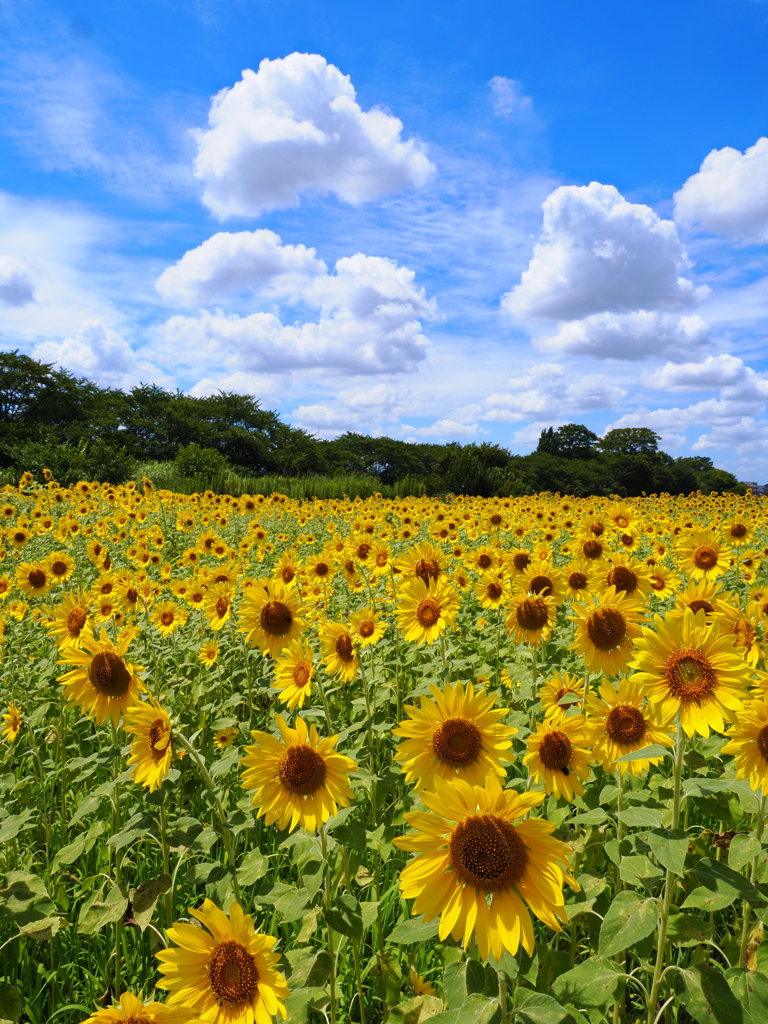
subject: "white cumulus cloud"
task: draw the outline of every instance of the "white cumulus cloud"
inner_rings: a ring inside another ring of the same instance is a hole
[[[677,364],[670,362],[651,372],[642,375],[642,382],[647,386],[663,390],[675,391],[680,390],[701,390],[738,384],[754,373],[740,358],[724,353],[715,356],[711,355],[700,363],[688,362]]]
[[[257,291],[270,285],[282,285],[283,291],[288,284],[287,278],[303,280],[327,272],[326,264],[317,258],[315,249],[300,245],[284,245],[278,235],[269,229],[233,233],[219,232],[195,248],[190,250],[175,264],[164,271],[157,280],[156,287],[166,302],[186,306],[205,304],[232,293],[247,291]]]
[[[0,304],[12,307],[20,307],[35,300],[34,285],[29,271],[21,262],[14,258],[6,255],[0,255]]]
[[[56,364],[105,387],[128,388],[141,382],[156,383],[166,387],[172,387],[174,382],[151,362],[138,355],[121,335],[98,321],[90,321],[83,324],[75,336],[65,337],[61,342],[53,341],[43,342],[35,346],[32,355],[42,362]]]
[[[561,419],[563,415],[580,414],[600,409],[616,407],[627,393],[625,389],[609,383],[600,375],[576,376],[558,363],[547,363],[533,366],[526,372],[507,381],[508,391],[491,394],[484,400],[489,409],[480,418],[484,420],[504,422],[515,422],[530,420],[540,423]]]
[[[196,131],[198,149],[194,173],[204,183],[203,202],[217,217],[256,216],[267,210],[295,206],[301,193],[333,194],[354,205],[401,189],[424,184],[435,170],[418,140],[402,140],[402,121],[378,107],[364,111],[356,101],[356,93],[349,77],[320,55],[295,53],[284,58],[262,61],[257,72],[246,68],[240,81],[215,95],[208,115],[209,129]]]
[[[689,306],[708,295],[707,287],[698,288],[678,271],[690,265],[673,221],[661,220],[649,206],[627,202],[614,186],[593,182],[588,186],[562,186],[554,190],[543,203],[544,219],[542,240],[536,244],[531,260],[518,285],[502,299],[502,307],[517,317],[573,320],[604,312],[623,313],[641,310],[677,311]]]
[[[768,137],[763,137],[743,152],[731,147],[711,151],[704,160],[699,171],[687,179],[680,190],[674,194],[676,220],[683,225],[699,227],[708,232],[733,236],[747,242],[768,242]]]
[[[642,310],[631,313],[600,313],[562,324],[555,334],[536,338],[534,343],[540,350],[564,353],[589,355],[599,359],[612,359],[628,361],[642,360],[654,356],[666,357],[675,360],[684,359],[700,350],[709,340],[709,326],[700,316],[693,314],[680,315]]]

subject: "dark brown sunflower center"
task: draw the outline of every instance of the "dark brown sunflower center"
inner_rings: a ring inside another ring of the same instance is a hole
[[[151,726],[148,735],[149,744],[152,755],[155,759],[160,759],[164,754],[168,746],[167,739],[168,727],[164,719],[160,718],[154,721]]]
[[[638,580],[637,576],[633,570],[626,566],[614,566],[607,574],[606,581],[608,586],[614,586],[617,592],[633,593],[637,588],[638,584]]]
[[[367,560],[370,550],[370,545],[366,543],[362,543],[357,546],[356,555],[359,560]]]
[[[420,558],[416,563],[414,570],[415,576],[423,580],[428,586],[429,579],[437,580],[440,573],[439,567],[433,559],[425,558]]]
[[[571,573],[568,579],[569,585],[572,589],[577,590],[584,589],[587,585],[588,581],[587,577],[584,573],[577,571]]]
[[[525,552],[519,552],[514,555],[512,560],[515,568],[518,572],[524,571],[530,563],[531,559],[529,554]]]
[[[590,527],[590,532],[596,537],[601,536],[604,532],[604,527],[601,523],[597,522],[593,522]]]
[[[482,748],[482,737],[476,726],[468,720],[460,717],[446,720],[435,732],[432,739],[433,748],[436,755],[443,763],[454,768],[461,768],[476,761],[479,753]]]
[[[373,635],[375,631],[375,624],[368,620],[361,622],[359,626],[360,637],[367,638]]]
[[[286,584],[292,582],[295,576],[295,571],[293,567],[287,565],[282,567],[281,572],[281,578]]]
[[[258,991],[259,975],[254,957],[242,944],[233,940],[228,940],[217,945],[208,962],[207,966],[209,985],[219,1000],[232,1006],[245,1002],[252,1002]]]
[[[694,614],[700,610],[704,610],[706,614],[712,613],[714,611],[714,607],[707,601],[702,599],[695,599],[688,604],[688,606],[694,613]]]
[[[226,614],[229,607],[229,602],[227,598],[222,596],[217,599],[215,605],[215,609],[216,613],[219,617],[223,617]]]
[[[705,545],[697,548],[693,556],[693,561],[698,568],[704,570],[712,568],[718,563],[718,552],[710,546]]]
[[[623,533],[620,537],[620,541],[624,546],[628,547],[632,547],[634,543],[634,538],[632,534]]]
[[[682,648],[673,653],[666,666],[666,677],[671,693],[684,702],[699,701],[711,693],[717,682],[715,671],[706,657],[699,651],[687,648]]]
[[[151,1024],[151,1018],[145,1014],[141,1013],[137,1015],[133,1014],[128,1017],[120,1017],[121,1024]]]
[[[736,539],[740,539],[744,537],[748,532],[747,528],[744,524],[740,523],[736,523],[731,526],[730,531],[731,536]]]
[[[382,567],[386,565],[388,561],[388,554],[385,552],[380,552],[376,555],[375,560],[377,566]]]
[[[87,615],[86,610],[81,607],[75,607],[69,613],[67,617],[66,624],[67,630],[70,635],[74,637],[78,637],[86,623]]]
[[[553,586],[552,579],[545,575],[537,575],[529,582],[529,591],[537,595],[543,594],[545,596],[552,594]]]
[[[135,588],[131,587],[126,590],[125,596],[128,603],[132,604],[136,604],[139,600],[139,596],[138,592]]]
[[[438,621],[440,617],[440,606],[434,598],[428,597],[421,601],[416,610],[416,619],[423,628],[429,628],[435,625]]]
[[[354,659],[354,652],[352,640],[348,634],[344,633],[339,635],[335,643],[335,650],[338,657],[343,661],[350,662]]]
[[[546,626],[549,620],[549,615],[547,607],[543,600],[537,597],[532,598],[527,598],[520,602],[516,611],[516,618],[519,626],[528,631],[535,631],[541,629]]]
[[[28,575],[28,581],[31,586],[36,589],[43,587],[46,582],[46,575],[44,571],[40,569],[32,569]]]
[[[325,577],[329,572],[329,567],[327,563],[323,562],[317,562],[314,567],[314,573],[319,577]]]
[[[490,525],[497,527],[501,525],[503,521],[502,516],[498,514],[494,514],[490,516]]]
[[[303,688],[308,685],[310,678],[310,669],[306,662],[301,662],[293,668],[293,676],[294,684],[299,688]]]
[[[636,742],[642,738],[646,730],[646,723],[642,712],[636,707],[629,705],[619,705],[610,710],[606,720],[606,731],[613,741],[620,744],[628,744]]]
[[[657,574],[653,574],[650,578],[651,588],[656,591],[660,591],[664,589],[665,581],[663,577]]]
[[[491,557],[487,553],[483,553],[478,556],[477,563],[481,569],[485,570],[491,567],[493,563]]]
[[[451,865],[461,882],[487,892],[499,892],[516,885],[523,879],[529,860],[529,853],[521,837],[510,823],[492,814],[472,816],[457,824],[452,833],[449,845],[449,853]]]
[[[160,621],[163,626],[168,626],[172,624],[174,620],[174,613],[170,611],[164,611],[160,617]]]
[[[502,597],[503,591],[502,587],[493,581],[486,586],[486,593],[489,600],[494,601],[498,601]]]
[[[260,614],[260,626],[268,635],[280,637],[286,635],[290,630],[293,620],[290,608],[281,601],[269,601],[263,607]]]
[[[587,633],[591,642],[598,650],[609,651],[620,645],[626,637],[627,632],[626,621],[619,610],[608,608],[603,608],[594,612],[587,618],[586,625]]]
[[[756,631],[752,625],[745,619],[736,619],[733,624],[730,631],[736,637],[735,646],[750,649],[754,640]]]
[[[603,552],[603,546],[598,540],[587,540],[582,547],[582,552],[586,558],[592,560],[600,558]]]
[[[756,738],[757,747],[764,760],[768,763],[768,725],[764,725],[760,730]]]
[[[122,658],[112,652],[104,651],[96,654],[92,659],[88,671],[89,682],[101,695],[118,698],[122,697],[128,692],[131,681],[131,677]]]
[[[279,778],[284,787],[293,793],[301,795],[309,795],[315,792],[325,781],[327,773],[326,763],[320,754],[307,744],[290,746],[279,762],[278,767]]]
[[[563,733],[559,731],[553,731],[546,734],[540,742],[538,753],[540,759],[546,768],[553,770],[559,770],[568,766],[570,762],[572,753],[572,745],[570,739]]]

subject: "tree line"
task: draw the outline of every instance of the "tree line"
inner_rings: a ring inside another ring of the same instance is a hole
[[[223,391],[210,397],[196,397],[144,383],[126,391],[102,386],[14,351],[0,354],[0,467],[38,473],[45,467],[63,484],[91,478],[118,484],[136,475],[140,462],[172,462],[187,477],[211,477],[228,468],[248,476],[320,477],[369,476],[388,486],[407,480],[420,482],[426,494],[460,493],[488,497],[555,491],[579,496],[619,494],[744,491],[733,475],[715,467],[707,457],[674,458],[658,448],[659,436],[648,428],[614,429],[601,438],[583,425],[570,424],[542,431],[536,450],[527,456],[514,455],[498,444],[416,443],[349,432],[329,441],[282,422],[277,413],[262,409],[256,397]]]

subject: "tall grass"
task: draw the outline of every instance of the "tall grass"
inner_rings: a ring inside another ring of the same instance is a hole
[[[151,481],[155,488],[187,494],[209,490],[238,497],[243,494],[268,494],[278,493],[294,499],[319,499],[368,498],[377,493],[386,498],[426,495],[426,488],[422,478],[408,477],[391,485],[382,484],[376,477],[365,475],[287,477],[275,475],[245,476],[230,470],[208,476],[185,477],[180,475],[172,462],[150,462],[139,466],[138,481],[143,474]]]

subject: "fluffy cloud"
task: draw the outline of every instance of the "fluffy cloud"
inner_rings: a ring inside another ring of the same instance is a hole
[[[294,53],[285,58],[261,61],[258,72],[244,70],[241,81],[215,95],[208,115],[209,129],[195,132],[198,148],[194,173],[204,183],[203,202],[217,217],[256,216],[266,210],[294,206],[302,192],[333,193],[349,203],[357,204],[406,187],[423,185],[435,169],[418,141],[401,139],[402,121],[377,107],[365,112],[359,105],[350,79],[319,55]]]
[[[390,383],[382,382],[372,385],[347,387],[333,402],[297,406],[290,415],[291,423],[321,437],[334,437],[347,431],[362,431],[378,437],[383,433],[382,424],[393,424],[406,411],[413,411],[414,397],[410,391]]]
[[[563,324],[555,334],[535,339],[534,343],[540,350],[574,354],[585,354],[601,359],[612,359],[629,361],[642,360],[652,356],[665,356],[673,360],[684,359],[703,347],[709,340],[709,325],[696,314],[679,315],[643,310],[626,314],[600,313]]]
[[[495,76],[488,83],[491,91],[494,111],[498,116],[505,117],[524,116],[530,114],[533,108],[532,99],[523,92],[520,85],[516,80],[500,76]]]
[[[688,178],[680,190],[675,193],[675,219],[685,226],[697,226],[709,232],[734,236],[748,242],[768,242],[768,138],[762,137],[743,153],[731,147],[711,151],[704,160],[698,172]]]
[[[300,245],[283,245],[279,236],[270,230],[261,229],[251,232],[217,233],[196,248],[188,251],[176,264],[166,269],[155,284],[165,302],[186,306],[202,305],[232,293],[247,291],[257,291],[271,285],[280,290],[297,287],[296,278],[303,279],[327,272],[326,264],[317,258],[315,249]]]
[[[34,286],[28,270],[21,262],[9,256],[0,255],[0,304],[12,307],[20,307],[34,300]]]
[[[61,342],[48,341],[38,344],[31,354],[37,359],[47,363],[53,363],[106,387],[128,388],[141,382],[154,382],[166,387],[173,387],[173,381],[153,364],[136,354],[126,340],[114,331],[98,321],[91,321],[83,324],[76,336],[64,338]]]
[[[673,311],[683,309],[709,294],[707,287],[698,288],[677,272],[689,263],[673,222],[660,219],[648,206],[627,202],[614,186],[593,182],[588,186],[563,186],[554,190],[544,202],[543,236],[517,286],[503,297],[502,307],[517,317],[572,320],[603,312],[623,313],[641,310]]]
[[[745,365],[740,358],[727,354],[720,354],[716,356],[709,356],[702,362],[697,363],[689,362],[676,364],[668,362],[664,366],[642,376],[642,382],[647,386],[663,390],[701,390],[739,384],[750,377],[757,377],[753,370]]]
[[[743,417],[733,423],[717,425],[713,429],[699,437],[692,445],[692,450],[706,452],[713,449],[722,448],[734,448],[738,454],[748,454],[753,456],[750,462],[754,461],[754,455],[757,445],[764,450],[764,446],[768,440],[768,423],[756,420],[752,417]]]
[[[610,384],[600,375],[589,375],[574,378],[573,374],[557,363],[548,363],[534,366],[520,376],[511,378],[506,384],[510,391],[489,395],[485,404],[491,408],[479,418],[485,420],[507,422],[518,422],[524,420],[548,423],[563,416],[577,413],[581,414],[599,409],[615,407],[628,392],[624,389]]]
[[[173,316],[159,329],[166,346],[184,360],[188,352],[223,364],[229,372],[264,373],[285,373],[295,369],[320,369],[365,374],[412,371],[425,357],[426,339],[422,332],[421,320],[436,317],[436,306],[414,282],[414,272],[388,259],[357,254],[337,260],[333,274],[318,272],[313,276],[281,273],[287,263],[303,261],[316,271],[326,266],[309,249],[297,255],[298,247],[280,247],[279,238],[270,250],[278,273],[272,278],[262,275],[261,284],[288,304],[297,304],[319,310],[318,321],[286,324],[275,313],[262,311],[243,316],[232,313],[201,311],[193,317]],[[207,289],[209,279],[199,276],[193,283],[195,289]],[[291,250],[281,264],[281,250]],[[187,287],[180,276],[182,291]],[[183,265],[185,257],[172,271]]]

